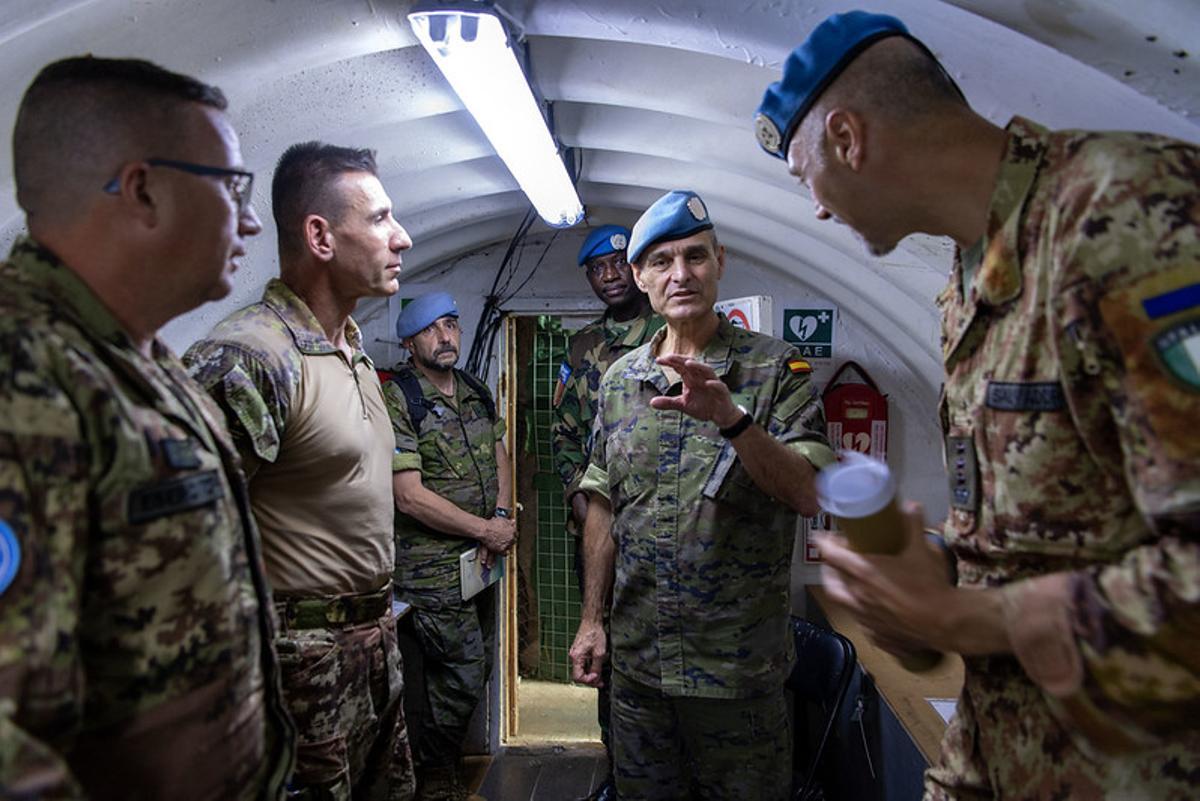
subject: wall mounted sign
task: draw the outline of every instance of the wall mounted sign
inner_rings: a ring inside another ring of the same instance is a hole
[[[824,307],[822,308],[788,308],[783,310],[783,339],[797,347],[805,358],[828,359],[833,357],[835,308]]]

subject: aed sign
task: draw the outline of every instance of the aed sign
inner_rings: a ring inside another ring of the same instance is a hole
[[[783,314],[783,339],[797,347],[803,357],[825,359],[832,358],[834,331],[835,308],[787,308]]]

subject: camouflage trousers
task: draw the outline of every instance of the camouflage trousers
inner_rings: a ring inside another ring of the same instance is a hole
[[[612,735],[614,746],[614,771],[619,799],[628,801],[787,801],[792,781],[791,732],[783,686],[775,693],[751,699],[723,699],[669,696],[614,672],[612,696]]]
[[[376,621],[352,626],[287,630],[275,641],[280,660],[285,701],[298,730],[296,769],[288,798],[321,801],[411,801],[415,792],[415,778],[403,707],[403,673],[393,617],[390,613]]]
[[[1133,755],[1115,756],[1091,754],[1080,748],[1073,736],[1053,715],[1040,689],[1028,679],[1014,657],[965,657],[966,675],[956,714],[943,737],[940,762],[925,773],[925,801],[1016,799],[1031,801],[1058,799],[1084,799],[1178,801],[1200,798],[1200,731],[1178,736],[1163,747]]]
[[[398,598],[412,605],[411,624],[422,658],[420,670],[424,692],[413,700],[422,723],[414,744],[415,761],[423,769],[457,764],[470,721],[483,696],[485,684],[492,667],[493,603],[494,589],[488,589],[469,601],[462,601],[459,588],[449,589],[397,589]]]

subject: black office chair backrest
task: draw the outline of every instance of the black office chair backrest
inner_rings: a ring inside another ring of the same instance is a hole
[[[803,619],[793,618],[792,622],[797,656],[797,663],[787,682],[787,686],[801,699],[820,705],[824,712],[824,718],[818,743],[812,754],[795,798],[799,801],[806,801],[821,797],[816,780],[821,758],[834,725],[843,707],[856,664],[856,654],[852,643],[842,635]]]

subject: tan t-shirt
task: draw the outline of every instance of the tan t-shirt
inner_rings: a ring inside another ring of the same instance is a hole
[[[394,566],[393,507],[391,477],[392,431],[380,384],[371,361],[362,350],[359,329],[349,320],[345,335],[355,354],[351,364],[326,338],[306,305],[280,281],[269,282],[262,301],[238,312],[221,322],[206,339],[195,344],[184,357],[193,373],[224,407],[248,468],[252,507],[262,535],[267,574],[276,595],[309,597],[367,592],[384,586]]]

